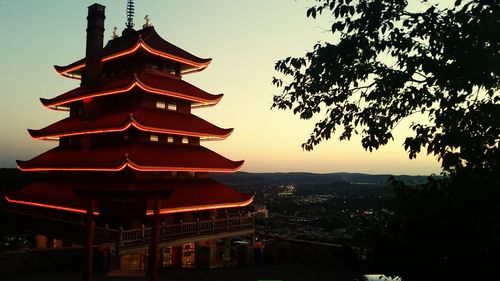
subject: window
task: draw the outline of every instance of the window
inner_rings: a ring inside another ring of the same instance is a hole
[[[167,109],[169,110],[176,111],[177,109],[176,103],[171,103],[170,101],[167,105]]]
[[[189,144],[189,141],[188,137],[183,137],[182,140],[182,144]]]
[[[174,141],[174,137],[172,136],[168,136],[167,139],[167,143],[173,143]]]
[[[166,106],[165,102],[159,101],[157,101],[156,104],[156,108],[163,109],[167,108],[166,107]]]
[[[150,141],[154,142],[158,142],[159,139],[157,135],[150,135]]]

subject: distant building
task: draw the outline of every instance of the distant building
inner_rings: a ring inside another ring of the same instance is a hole
[[[51,99],[41,99],[42,104],[49,109],[67,111],[68,117],[39,130],[28,130],[35,140],[58,140],[58,146],[27,161],[18,161],[19,169],[28,172],[47,172],[46,177],[6,196],[9,226],[21,231],[38,234],[37,243],[39,247],[58,247],[71,244],[87,245],[87,280],[91,279],[93,245],[100,245],[101,255],[107,256],[111,269],[136,270],[156,269],[160,266],[195,267],[209,268],[227,265],[230,261],[230,238],[254,234],[253,216],[239,214],[240,209],[252,203],[254,196],[239,192],[210,178],[209,172],[235,172],[242,166],[243,161],[232,161],[200,145],[205,140],[223,140],[231,134],[232,129],[222,129],[192,114],[196,108],[216,105],[223,96],[208,93],[182,80],[183,75],[200,72],[209,66],[211,59],[202,59],[164,40],[148,22],[141,30],[134,30],[131,21],[133,6],[129,0],[129,21],[121,37],[116,36],[103,47],[105,7],[96,3],[89,7],[85,58],[64,66],[55,66],[56,71],[64,77],[81,80],[81,86]]]

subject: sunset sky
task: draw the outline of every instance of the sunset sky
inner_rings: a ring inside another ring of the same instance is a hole
[[[290,56],[302,56],[318,41],[332,41],[328,18],[317,20],[305,18],[306,9],[315,1],[242,1],[226,0],[184,1],[136,0],[135,29],[141,28],[147,13],[156,30],[164,39],[200,57],[214,59],[205,71],[184,76],[185,80],[213,94],[224,93],[224,99],[216,106],[203,109],[195,109],[193,113],[221,127],[235,129],[234,133],[224,141],[205,142],[204,145],[233,160],[246,160],[242,172],[352,172],[404,174],[421,174],[440,173],[439,164],[435,158],[421,153],[417,159],[409,160],[402,145],[412,120],[401,122],[395,131],[395,141],[375,152],[367,152],[362,148],[358,136],[347,142],[339,142],[336,138],[321,144],[311,152],[302,151],[301,145],[314,127],[314,120],[303,121],[289,111],[271,110],[272,96],[280,91],[271,84],[275,61]],[[66,65],[83,57],[85,53],[85,35],[87,7],[97,1],[71,1],[65,0],[43,1],[12,1],[0,0],[0,32],[2,45],[0,49],[0,80],[2,87],[0,107],[0,167],[15,167],[15,159],[27,160],[55,146],[56,142],[34,141],[27,133],[26,128],[39,129],[66,117],[68,113],[44,109],[38,99],[54,97],[79,86],[79,81],[60,77],[53,68],[53,64]],[[111,37],[113,26],[117,27],[120,34],[124,28],[126,0],[108,0],[98,2],[106,7],[105,44]]]

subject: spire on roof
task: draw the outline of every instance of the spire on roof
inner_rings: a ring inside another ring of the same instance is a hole
[[[129,29],[133,29],[134,25],[133,20],[135,10],[134,8],[134,4],[133,0],[128,0],[127,5],[126,11],[127,17],[126,27]]]

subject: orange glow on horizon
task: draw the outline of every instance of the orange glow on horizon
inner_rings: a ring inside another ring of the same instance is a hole
[[[33,206],[47,208],[65,211],[68,211],[77,213],[86,214],[87,212],[86,210],[82,209],[73,208],[60,206],[47,204],[33,202],[18,200],[16,200],[8,198],[8,196],[4,196],[7,202],[16,204],[20,204]],[[99,215],[99,213],[100,212],[94,211],[93,215]]]

